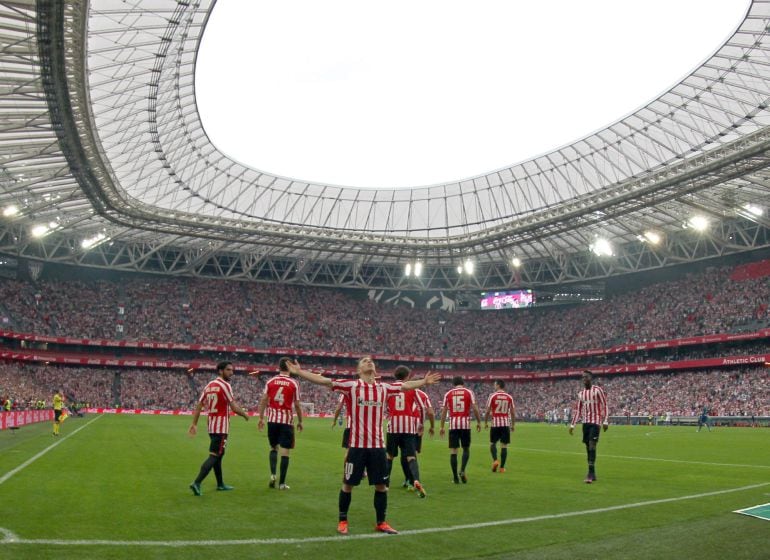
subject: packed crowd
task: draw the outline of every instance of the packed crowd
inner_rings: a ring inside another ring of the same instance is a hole
[[[766,277],[731,280],[732,267],[723,267],[652,285],[633,292],[614,295],[605,300],[566,307],[533,308],[499,312],[481,311],[450,312],[381,304],[356,293],[330,289],[269,284],[190,279],[127,277],[119,283],[100,281],[41,281],[34,283],[0,280],[0,296],[12,330],[60,336],[253,346],[259,348],[275,347],[325,351],[435,356],[475,356],[490,357],[607,347],[612,345],[756,329],[770,325],[770,283]]]
[[[0,395],[21,404],[50,399],[56,389],[62,389],[69,399],[97,407],[115,407],[153,409],[191,409],[204,386],[214,375],[210,372],[184,372],[168,370],[82,368],[76,367],[8,363],[0,363]],[[605,376],[596,377],[596,383],[606,389],[612,416],[659,416],[668,412],[678,416],[696,416],[705,405],[716,415],[743,416],[770,416],[770,372],[764,366],[752,368]],[[573,406],[580,383],[578,379],[561,379],[507,382],[506,389],[513,395],[519,417],[535,420],[547,419],[550,411],[559,411]],[[255,410],[269,375],[251,376],[239,371],[232,379],[233,390],[239,403],[249,410]],[[332,413],[339,397],[328,389],[307,383],[301,383],[301,402],[313,403],[315,413]],[[429,388],[428,392],[438,415],[444,393],[451,387],[452,372],[447,372],[441,382]],[[482,411],[493,386],[491,382],[469,382],[465,385],[475,392]]]

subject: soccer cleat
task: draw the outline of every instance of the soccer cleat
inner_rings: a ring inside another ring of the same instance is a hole
[[[346,535],[348,534],[348,522],[347,520],[343,520],[338,522],[337,531],[339,534]]]
[[[461,480],[463,484],[466,484],[467,482],[467,477],[465,473],[463,472],[462,471],[459,475]]]
[[[288,485],[284,484],[280,484],[278,488],[280,490],[290,490],[290,488]]]
[[[201,488],[199,483],[195,482],[194,482],[189,485],[189,487],[195,496],[201,496],[202,494]]]
[[[376,527],[376,531],[388,534],[398,534],[398,531],[392,528],[387,522],[383,521],[383,522],[377,524]]]
[[[271,475],[269,483],[269,488],[275,488],[276,486],[276,479],[275,475]]]
[[[507,470],[503,467],[502,466],[499,470],[500,473],[505,473],[506,471]]]
[[[589,484],[590,484],[594,481],[593,480],[590,475],[587,475],[585,479],[584,478],[584,483]]]
[[[222,484],[217,486],[217,491],[229,491],[234,490],[234,487],[226,484]]]
[[[497,472],[498,469],[500,464],[499,460],[494,460],[492,464],[492,472]]]
[[[414,484],[414,489],[417,491],[420,498],[426,498],[427,494],[427,493],[422,485],[419,481],[415,481]]]
[[[405,489],[407,489],[410,485],[408,480],[406,480],[402,483],[402,487]]]
[[[589,477],[591,478],[592,482],[597,482],[597,479],[595,474],[590,474]]]
[[[455,477],[453,480],[454,485],[455,484],[459,484],[460,482],[459,478]]]

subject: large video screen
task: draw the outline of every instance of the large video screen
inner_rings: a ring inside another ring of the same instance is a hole
[[[530,307],[534,305],[535,301],[535,293],[531,290],[515,290],[517,291],[495,292],[482,292],[481,297],[480,306],[482,310],[509,309]]]

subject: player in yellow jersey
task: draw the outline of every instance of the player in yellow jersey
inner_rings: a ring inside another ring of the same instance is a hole
[[[53,421],[53,435],[56,436],[60,435],[60,425],[63,421],[62,414],[63,416],[63,403],[64,399],[62,390],[60,389],[56,391],[53,397],[54,423]]]

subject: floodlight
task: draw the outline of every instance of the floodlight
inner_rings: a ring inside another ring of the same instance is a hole
[[[18,207],[14,205],[8,205],[3,211],[3,212],[4,217],[11,217],[16,215],[20,212],[19,211]]]
[[[467,274],[473,274],[474,270],[474,263],[470,259],[466,260],[466,261],[464,265],[464,269]]]
[[[760,217],[764,214],[764,210],[760,207],[751,203],[746,203],[742,208],[750,215],[756,217]]]
[[[709,224],[709,220],[703,216],[697,215],[690,218],[688,225],[695,230],[700,232],[704,231],[708,228]]]
[[[418,261],[417,261],[414,266],[414,274],[417,278],[421,275],[422,269],[422,263]]]
[[[603,238],[596,238],[594,242],[590,245],[589,249],[598,256],[613,256],[613,251],[612,246],[608,240]]]
[[[49,231],[49,226],[42,224],[34,226],[31,230],[31,233],[33,237],[39,238],[45,236]]]
[[[411,275],[412,270],[412,266],[411,263],[407,263],[405,267],[405,274],[407,277]]]
[[[644,238],[650,243],[654,245],[658,245],[661,241],[662,237],[659,233],[650,230],[644,233]]]
[[[512,261],[512,265],[517,268],[521,266],[521,259],[517,257],[513,257],[511,263]]]

